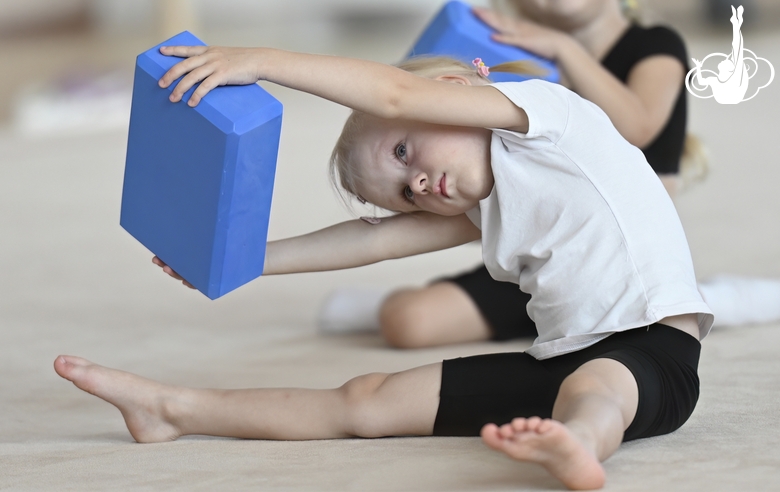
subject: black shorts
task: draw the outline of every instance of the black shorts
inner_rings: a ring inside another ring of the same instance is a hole
[[[526,306],[532,296],[521,291],[516,283],[498,281],[492,278],[484,265],[469,272],[458,276],[439,279],[437,281],[446,281],[454,283],[463,289],[472,299],[491,329],[493,340],[507,340],[524,337],[537,337],[536,326],[527,313]]]
[[[638,409],[634,419],[624,434],[624,441],[670,433],[680,427],[689,417],[693,411],[699,396],[699,382],[697,371],[701,345],[695,338],[677,329],[656,323],[652,325],[614,334],[585,349],[539,361],[526,353],[505,353],[484,355],[444,361],[439,406],[433,433],[440,436],[479,436],[480,429],[487,423],[504,424],[517,417],[533,417],[550,418],[559,387],[565,378],[586,362],[601,358],[613,359],[625,365],[635,377],[639,391]]]

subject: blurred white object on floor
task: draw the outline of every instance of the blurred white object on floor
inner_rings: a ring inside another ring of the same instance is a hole
[[[351,333],[365,331],[379,331],[379,312],[384,299],[390,294],[393,289],[389,287],[371,287],[363,286],[337,289],[330,294],[323,303],[317,321],[318,328],[321,333]]]
[[[123,71],[96,72],[87,70],[69,72],[52,81],[33,83],[26,87],[16,96],[12,111],[12,126],[18,132],[28,135],[90,133],[127,128],[129,121],[132,93],[132,78]]]
[[[711,308],[715,317],[715,327],[728,326],[758,324],[780,321],[780,279],[729,275],[718,275],[706,281],[699,283],[699,289],[705,301]]]

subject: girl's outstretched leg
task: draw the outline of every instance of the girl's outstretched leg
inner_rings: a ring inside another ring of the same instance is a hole
[[[139,442],[156,442],[172,440],[186,434],[197,434],[246,438],[292,440],[413,435],[431,435],[437,411],[441,378],[441,364],[433,364],[393,374],[369,374],[355,378],[338,388],[326,390],[286,389],[258,389],[234,390],[192,389],[165,385],[125,372],[107,368],[77,357],[61,356],[55,360],[55,370],[60,376],[73,382],[77,387],[114,405],[121,411],[131,435]]]
[[[605,474],[600,462],[608,458],[618,447],[622,441],[623,433],[632,422],[638,405],[638,389],[633,375],[623,364],[611,359],[597,359],[586,363],[565,379],[561,386],[553,410],[552,419],[528,418],[519,418],[500,427],[490,423],[483,427],[481,434],[484,442],[492,448],[505,453],[514,459],[541,464],[553,475],[571,489],[599,489],[605,484]]]

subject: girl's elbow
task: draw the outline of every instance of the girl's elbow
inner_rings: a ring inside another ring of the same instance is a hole
[[[378,106],[379,112],[377,116],[387,119],[397,119],[406,118],[410,115],[408,109],[410,106],[411,95],[413,90],[409,85],[399,81],[393,81],[386,90],[384,96],[381,100],[382,101]]]
[[[402,118],[403,114],[401,104],[401,98],[394,96],[389,96],[386,100],[381,106],[380,114],[376,114],[381,118],[390,120]]]
[[[656,138],[660,130],[656,125],[642,125],[634,128],[625,137],[627,141],[638,148],[643,149],[650,145]]]

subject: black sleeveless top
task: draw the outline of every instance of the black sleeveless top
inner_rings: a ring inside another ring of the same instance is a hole
[[[625,83],[631,69],[639,62],[648,57],[655,55],[669,55],[681,61],[687,73],[688,67],[688,58],[683,40],[676,32],[666,27],[659,26],[647,28],[632,24],[602,60],[602,65],[620,80]],[[685,140],[687,115],[686,92],[683,78],[680,82],[680,91],[669,119],[655,140],[642,149],[648,162],[657,174],[675,174],[679,172],[679,165]]]

